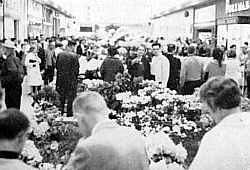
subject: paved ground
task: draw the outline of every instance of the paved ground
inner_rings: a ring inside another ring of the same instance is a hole
[[[29,116],[32,115],[33,112],[32,109],[31,105],[33,100],[31,96],[28,96],[29,91],[30,93],[30,88],[27,82],[27,78],[25,77],[22,85],[23,87],[21,103],[21,108],[20,110]],[[5,103],[3,101],[3,108],[1,109],[6,109]],[[3,90],[4,92],[4,89]]]

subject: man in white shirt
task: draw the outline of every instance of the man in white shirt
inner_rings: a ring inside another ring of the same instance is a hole
[[[151,74],[155,76],[155,81],[159,83],[162,87],[166,87],[168,82],[170,70],[170,64],[168,58],[164,56],[160,50],[161,49],[161,45],[158,43],[154,43],[153,45],[152,43],[152,48],[154,57],[153,57],[151,65]]]

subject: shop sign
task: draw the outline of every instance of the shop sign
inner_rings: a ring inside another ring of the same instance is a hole
[[[232,4],[231,4],[230,0],[226,0],[226,14],[229,14],[243,11],[248,10],[250,9],[250,2],[249,0],[247,1],[240,2]]]

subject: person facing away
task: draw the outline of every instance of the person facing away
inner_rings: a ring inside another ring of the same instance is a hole
[[[74,107],[74,115],[79,123],[79,127],[84,137],[80,139],[75,149],[75,150],[66,166],[66,170],[136,170],[149,170],[149,163],[147,155],[145,146],[143,143],[142,137],[139,132],[135,130],[128,127],[124,127],[117,124],[116,122],[109,119],[109,110],[104,99],[101,95],[96,92],[84,92],[75,99],[73,109]]]
[[[183,66],[181,71],[180,82],[181,87],[183,87],[183,90],[185,95],[189,95],[193,94],[194,90],[202,84],[203,74],[203,64],[201,60],[196,56],[195,55],[195,46],[191,45],[188,48],[188,56],[183,62]]]
[[[57,72],[56,89],[60,96],[60,106],[61,112],[64,113],[64,107],[66,98],[67,100],[67,115],[68,117],[73,116],[72,108],[72,104],[77,92],[77,81],[79,73],[79,63],[78,58],[74,51],[76,44],[74,41],[68,41],[68,44],[66,50],[58,54],[57,59],[56,66]]]
[[[206,133],[201,142],[198,152],[195,157],[189,169],[190,170],[244,170],[250,168],[250,132],[249,134],[250,126],[250,116],[249,112],[242,112],[240,107],[241,101],[241,92],[237,82],[232,79],[221,77],[212,77],[201,87],[200,92],[200,96],[201,100],[207,107],[209,111],[211,116],[214,120],[217,125],[212,129]]]
[[[22,150],[27,139],[27,132],[30,125],[30,123],[26,115],[25,115],[17,109],[11,108],[12,109],[5,110],[0,113],[0,130],[1,128],[0,135],[0,169],[3,170],[36,170],[36,169],[26,164],[20,160],[18,159],[20,154],[21,154]]]
[[[101,65],[100,70],[101,76],[104,81],[109,81],[107,82],[114,81],[115,81],[115,78],[118,73],[123,73],[124,69],[124,67],[122,61],[114,55],[118,54],[117,49],[116,47],[112,46],[111,45],[108,49],[108,57],[106,57]]]
[[[219,48],[215,48],[212,53],[213,58],[214,60],[208,63],[207,67],[205,71],[204,81],[205,80],[206,80],[212,77],[217,76],[225,76],[226,68],[226,64],[222,61],[223,59],[223,51]]]
[[[175,47],[176,48],[174,44],[169,44],[167,48],[168,52],[166,55],[166,56],[168,59],[170,63],[170,73],[168,82],[167,87],[171,90],[176,90],[177,92],[177,87],[179,86],[180,78],[181,63],[180,59],[179,59],[174,56],[175,51]]]
[[[170,65],[169,61],[166,57],[162,55],[161,48],[161,44],[157,43],[153,43],[152,46],[153,54],[154,56],[152,60],[151,67],[151,74],[155,76],[155,81],[159,83],[163,87],[167,87],[167,85],[169,77],[170,69]]]
[[[228,59],[229,60],[225,61],[226,65],[226,71],[225,76],[226,78],[230,78],[234,79],[239,85],[239,80],[241,75],[240,74],[240,62],[238,58],[236,58],[237,54],[236,56],[236,50],[234,49],[230,49],[227,54]]]

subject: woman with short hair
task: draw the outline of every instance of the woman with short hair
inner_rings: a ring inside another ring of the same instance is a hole
[[[241,92],[238,86],[237,82],[232,79],[221,77],[213,77],[206,82],[200,89],[200,96],[201,100],[207,107],[212,117],[217,124],[213,129],[206,133],[203,138],[197,154],[189,169],[190,170],[225,170],[248,169],[250,164],[250,130],[250,114],[246,112],[242,112],[240,108],[241,100]]]

